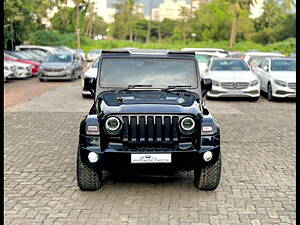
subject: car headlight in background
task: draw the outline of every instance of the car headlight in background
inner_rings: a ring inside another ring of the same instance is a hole
[[[257,79],[255,80],[254,80],[250,82],[250,86],[254,86],[258,85],[259,81]]]
[[[195,122],[193,118],[189,117],[186,117],[182,119],[180,123],[180,126],[182,133],[187,134],[189,134],[193,132],[195,127]]]
[[[275,84],[276,84],[280,86],[286,87],[287,85],[287,83],[283,81],[279,80],[274,80]]]
[[[108,133],[114,135],[118,133],[121,129],[121,123],[119,119],[115,117],[110,117],[106,120],[105,124],[105,128]]]
[[[212,80],[212,85],[215,86],[219,86],[219,82],[215,80]]]

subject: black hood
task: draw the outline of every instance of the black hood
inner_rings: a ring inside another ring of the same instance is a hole
[[[101,100],[102,99],[100,107],[102,112],[105,114],[118,113],[181,113],[196,114],[200,113],[199,101],[199,97],[196,93],[188,92],[179,92],[175,93],[163,91],[127,91],[125,92],[104,92],[99,96]]]

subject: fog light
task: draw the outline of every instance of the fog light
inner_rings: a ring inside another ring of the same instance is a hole
[[[91,152],[88,154],[88,158],[91,163],[94,163],[98,161],[98,156],[95,152]]]
[[[210,151],[206,151],[203,155],[203,159],[207,162],[211,160],[212,158],[212,152]]]

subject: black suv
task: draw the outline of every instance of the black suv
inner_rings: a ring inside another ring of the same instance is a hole
[[[196,188],[203,190],[215,190],[220,182],[221,170],[220,135],[219,126],[203,103],[206,91],[211,90],[212,85],[210,79],[200,78],[197,62],[194,52],[172,51],[122,50],[124,51],[103,51],[100,60],[97,78],[90,83],[90,90],[95,99],[89,113],[80,124],[80,130],[77,161],[77,181],[81,190],[88,191],[94,191],[101,187],[103,170],[111,171],[120,170],[160,170],[169,169],[190,171],[194,169],[194,181]]]

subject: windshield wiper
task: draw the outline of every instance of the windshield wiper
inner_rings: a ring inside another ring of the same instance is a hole
[[[183,89],[175,90],[178,88],[188,88],[192,86],[190,85],[175,85],[173,86],[169,86],[166,88],[160,90],[163,91],[168,91],[172,89],[176,89],[173,91],[186,91]]]
[[[130,89],[141,87],[152,87],[152,85],[128,85],[128,87],[126,88],[117,90],[116,92],[125,91],[129,90]]]

